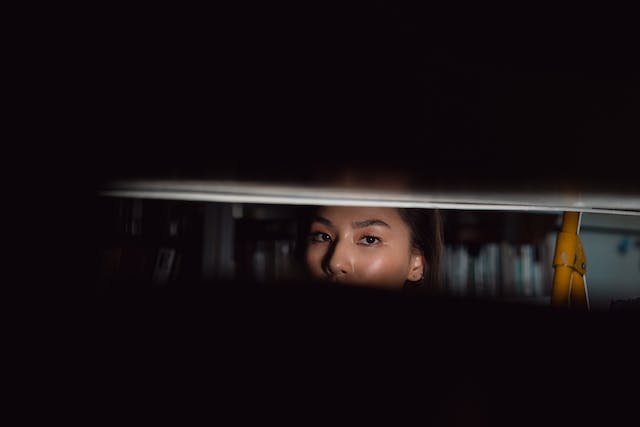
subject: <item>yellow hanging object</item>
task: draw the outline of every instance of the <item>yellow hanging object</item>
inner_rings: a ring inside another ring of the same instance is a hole
[[[588,294],[586,288],[585,276],[587,267],[586,258],[581,240],[578,235],[581,214],[577,212],[564,212],[561,230],[557,236],[553,264],[554,270],[551,304],[552,308],[567,308],[589,310]]]

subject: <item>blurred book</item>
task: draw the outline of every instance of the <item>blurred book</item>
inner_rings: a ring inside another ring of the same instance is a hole
[[[158,253],[153,271],[152,282],[152,286],[166,286],[171,278],[174,265],[174,261],[176,258],[176,249],[163,247],[158,250]]]
[[[468,245],[464,244],[446,245],[443,270],[444,274],[445,291],[447,294],[491,299],[500,298],[510,299],[543,298],[550,295],[553,273],[551,251],[546,240],[538,243],[515,244],[504,241],[499,243],[487,243],[473,249]]]

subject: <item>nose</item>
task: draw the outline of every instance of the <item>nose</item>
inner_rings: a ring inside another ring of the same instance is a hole
[[[340,239],[335,241],[323,260],[323,268],[326,274],[333,280],[337,280],[344,279],[354,272],[352,255],[350,250],[348,240]]]

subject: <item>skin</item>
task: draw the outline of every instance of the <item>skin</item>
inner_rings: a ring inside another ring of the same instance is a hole
[[[317,213],[317,218],[312,222],[307,240],[306,264],[312,276],[321,280],[387,289],[401,289],[406,280],[416,281],[422,277],[425,261],[421,252],[412,248],[409,228],[395,208],[373,207],[323,207]]]

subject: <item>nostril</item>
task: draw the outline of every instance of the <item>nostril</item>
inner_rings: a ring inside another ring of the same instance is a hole
[[[330,276],[328,280],[333,283],[341,283],[346,281],[347,277],[347,275],[345,274],[334,274]]]

